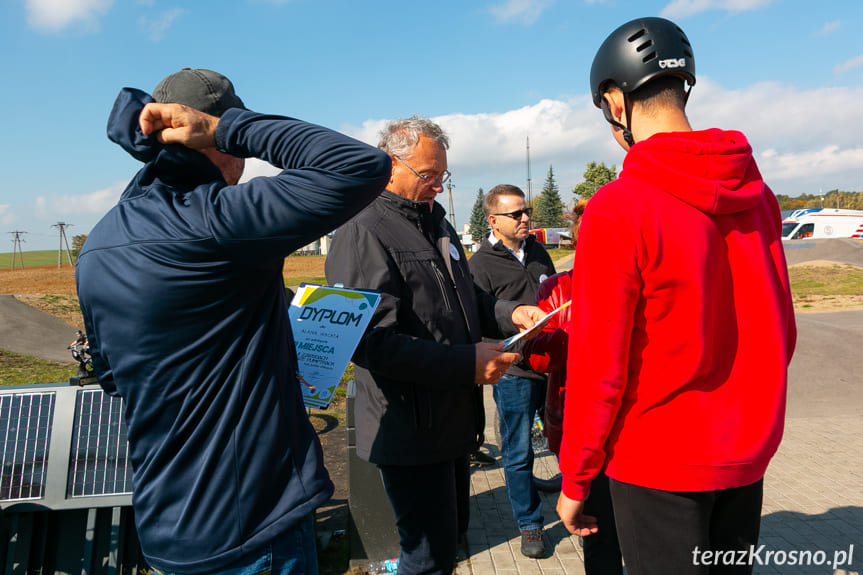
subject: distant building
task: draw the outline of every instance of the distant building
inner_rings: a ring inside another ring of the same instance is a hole
[[[294,253],[298,255],[322,255],[326,256],[332,240],[332,235],[330,234],[320,238],[317,240],[301,248]]]
[[[464,223],[462,231],[457,231],[457,234],[466,252],[476,252],[479,248],[480,242],[475,243],[473,239],[469,229],[470,227],[470,223]]]

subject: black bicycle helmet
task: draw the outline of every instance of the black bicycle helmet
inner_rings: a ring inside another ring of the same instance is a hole
[[[592,64],[590,76],[591,92],[595,106],[600,107],[603,92],[607,82],[614,82],[626,95],[654,78],[667,75],[677,75],[686,80],[691,88],[695,83],[695,66],[692,47],[683,30],[669,20],[656,17],[646,17],[633,20],[619,27],[607,37],[597,52]]]

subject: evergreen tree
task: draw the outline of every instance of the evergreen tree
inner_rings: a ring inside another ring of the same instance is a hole
[[[484,212],[483,207],[484,193],[482,188],[479,188],[476,200],[473,206],[469,223],[469,231],[474,242],[477,243],[481,241],[490,230],[489,224]]]
[[[588,199],[595,194],[598,189],[604,185],[616,179],[616,166],[612,164],[611,168],[606,167],[604,163],[589,162],[583,175],[584,181],[575,186],[575,188],[571,191],[582,199]]]
[[[566,224],[563,215],[564,203],[560,200],[559,189],[554,178],[552,165],[550,165],[546,179],[541,193],[534,202],[534,210],[531,225],[532,228],[549,227],[562,227]]]

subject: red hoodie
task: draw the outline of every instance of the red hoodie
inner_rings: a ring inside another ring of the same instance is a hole
[[[761,478],[782,437],[788,367],[797,337],[785,258],[780,239],[781,219],[776,198],[763,182],[746,138],[740,132],[713,130],[658,134],[631,147],[619,178],[603,187],[591,200],[584,213],[573,271],[573,290],[561,466],[564,473],[563,492],[572,499],[584,499],[590,482],[605,463],[607,475],[622,482],[663,490],[702,491],[747,485]]]

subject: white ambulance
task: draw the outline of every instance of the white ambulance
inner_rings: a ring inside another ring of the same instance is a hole
[[[832,208],[812,208],[792,211],[782,222],[782,240],[833,238],[863,238],[863,210],[838,209]]]

